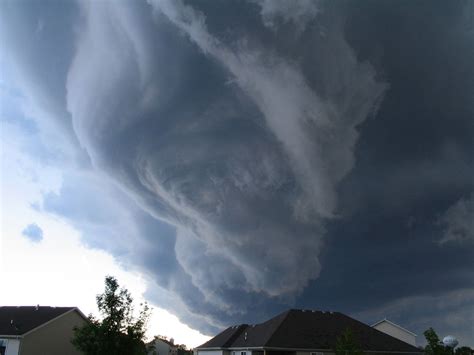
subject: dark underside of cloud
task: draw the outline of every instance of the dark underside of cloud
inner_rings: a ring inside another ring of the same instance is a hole
[[[40,209],[64,217],[82,231],[85,243],[111,251],[127,266],[141,269],[151,279],[146,297],[178,315],[184,321],[210,335],[228,324],[259,321],[289,306],[345,311],[370,323],[386,316],[419,333],[428,325],[453,334],[473,346],[474,266],[473,198],[474,154],[474,20],[469,1],[332,2],[318,1],[149,1],[40,2],[2,2],[1,36],[16,63],[22,88],[41,105],[82,155],[85,151],[93,166],[79,175],[66,175],[61,192],[45,194]],[[108,180],[94,177],[94,171],[106,175]]]

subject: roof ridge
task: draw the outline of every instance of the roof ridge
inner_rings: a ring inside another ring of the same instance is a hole
[[[289,314],[293,311],[295,311],[295,309],[290,309],[286,311],[275,317],[276,318],[280,316],[283,316],[277,327],[275,329],[263,343],[263,347],[267,346],[267,345],[272,339],[274,335],[275,335],[282,325],[287,318]]]

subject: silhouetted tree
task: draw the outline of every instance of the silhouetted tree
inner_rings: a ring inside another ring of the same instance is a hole
[[[427,344],[425,348],[425,353],[428,355],[448,355],[448,353],[443,345],[440,340],[434,329],[430,327],[429,329],[428,329],[423,333],[427,342]]]
[[[128,290],[124,288],[119,288],[119,284],[115,278],[108,275],[105,279],[105,289],[104,293],[97,295],[96,299],[98,308],[102,316],[100,320],[89,314],[89,322],[82,327],[74,329],[75,333],[72,343],[82,352],[87,355],[139,355],[146,354],[146,347],[144,342],[144,338],[146,330],[146,325],[151,312],[147,304],[140,304],[140,309],[138,317],[134,316],[133,300]]]
[[[462,346],[455,349],[455,355],[472,355],[474,354],[474,350],[467,346]]]
[[[427,342],[428,343],[425,348],[425,353],[428,355],[473,355],[473,349],[467,346],[463,346],[456,348],[453,352],[453,349],[445,346],[440,340],[437,334],[434,329],[430,327],[430,328],[423,333]]]

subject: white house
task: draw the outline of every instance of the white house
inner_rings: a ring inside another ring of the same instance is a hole
[[[38,306],[16,307],[8,307],[4,306],[0,308],[0,355],[41,355],[45,354],[52,355],[78,355],[81,353],[70,343],[73,336],[73,328],[76,326],[80,327],[86,323],[87,319],[77,307],[42,307]]]
[[[402,327],[392,322],[387,319],[384,319],[372,325],[372,327],[391,336],[401,340],[416,347],[416,337],[417,335]]]
[[[148,344],[148,353],[151,355],[177,355],[178,349],[178,348],[174,343],[174,342],[173,338],[172,338],[168,340],[163,338],[157,337],[156,336],[154,340]]]

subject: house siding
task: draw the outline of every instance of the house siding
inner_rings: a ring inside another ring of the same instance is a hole
[[[8,339],[6,348],[5,353],[5,355],[17,355],[19,354],[20,340],[18,339]]]
[[[411,345],[416,346],[416,336],[405,331],[387,322],[384,321],[374,326],[374,329],[376,329],[391,336]]]
[[[71,355],[78,355],[82,354],[70,343],[73,337],[73,328],[76,326],[83,326],[86,322],[82,316],[75,311],[74,311],[64,315],[27,335],[21,340],[20,355],[62,355],[66,354]]]
[[[165,355],[175,355],[177,354],[177,350],[176,346],[172,346],[167,343],[167,342],[163,341],[160,339],[155,339],[152,344],[152,350],[148,351],[148,354]]]
[[[224,352],[226,351],[220,350],[198,350],[198,355],[224,355]]]
[[[229,351],[227,355],[256,355],[251,353],[258,353],[255,351],[253,351],[245,349],[234,349],[230,351]],[[246,354],[241,354],[244,353]],[[225,355],[227,354],[222,354]]]

